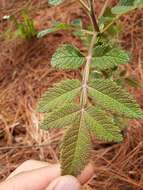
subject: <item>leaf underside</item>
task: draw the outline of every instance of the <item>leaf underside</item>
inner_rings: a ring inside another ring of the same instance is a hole
[[[122,89],[113,82],[109,80],[103,80],[97,79],[90,83],[89,82],[89,87],[88,89],[89,95],[95,103],[99,104],[102,107],[119,114],[125,117],[130,118],[134,118],[139,119],[143,117],[143,114],[141,110],[136,102],[129,93]]]
[[[51,62],[52,66],[58,69],[71,70],[77,69],[82,66],[85,62],[85,58],[80,52],[77,48],[69,44],[64,44],[64,45],[58,48],[52,58]]]
[[[48,90],[41,98],[39,102],[38,109],[39,112],[48,112],[53,110],[54,109],[60,107],[58,106],[63,106],[63,105],[71,102],[80,94],[81,88],[81,83],[80,81],[75,79],[76,80],[71,80],[67,79],[69,80],[62,81],[54,86],[54,87],[48,89]]]
[[[114,48],[110,50],[111,51],[105,52],[102,56],[96,57],[98,56],[93,57],[92,64],[91,66],[96,68],[97,69],[103,70],[111,68],[115,68],[114,67],[119,65],[128,63],[129,59],[129,56],[125,51],[118,48]]]
[[[107,113],[102,110],[93,106],[89,106],[91,107],[88,107],[85,113],[85,117],[86,125],[97,138],[108,142],[121,142],[123,139],[121,134],[120,131],[119,127],[111,120],[113,119],[105,114]]]
[[[80,124],[76,124],[67,129],[67,130],[64,137],[63,142],[61,146],[61,157],[62,175],[71,175],[75,176],[79,175],[81,171],[86,165],[90,156],[91,143],[90,136],[89,132],[85,126],[86,125],[80,126]]]
[[[67,105],[52,112],[47,114],[45,117],[44,121],[41,123],[40,128],[47,130],[57,128],[62,128],[73,124],[78,118],[80,110],[80,106],[75,104],[67,104]]]

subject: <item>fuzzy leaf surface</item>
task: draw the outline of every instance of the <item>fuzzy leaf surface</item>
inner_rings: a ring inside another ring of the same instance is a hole
[[[104,108],[106,108],[110,111],[120,114],[125,117],[130,118],[134,118],[139,119],[143,118],[143,113],[139,107],[139,106],[129,93],[122,89],[113,82],[109,80],[103,80],[97,79],[90,83],[89,82],[89,87],[88,92],[89,90],[89,95],[95,103],[99,104],[100,105]]]
[[[49,113],[46,115],[44,120],[40,126],[40,128],[47,130],[57,128],[62,128],[73,124],[79,117],[80,110],[80,106],[75,104],[68,104],[70,105],[65,105],[65,106],[59,109],[54,111],[51,113]]]
[[[63,142],[61,148],[61,161],[62,171],[62,175],[71,175],[75,176],[79,175],[81,171],[86,165],[88,161],[90,154],[91,144],[89,131],[87,129],[83,123],[81,127],[81,123],[77,124],[76,124],[69,128],[68,128],[64,137]]]
[[[86,59],[85,58],[80,52],[77,48],[69,44],[65,44],[58,48],[52,58],[51,62],[53,67],[57,68],[58,69],[72,70],[77,69],[82,66],[85,62]]]
[[[64,105],[65,104],[70,103],[80,94],[81,88],[81,82],[78,80],[71,80],[67,79],[69,80],[62,81],[56,84],[51,88],[50,87],[46,93],[42,96],[39,102],[38,109],[39,112],[47,112]]]
[[[93,106],[89,106],[91,107],[88,107],[85,113],[85,119],[87,127],[93,132],[98,139],[110,142],[121,142],[123,139],[119,129],[112,120],[113,119],[105,114],[107,113],[98,108]]]
[[[93,57],[92,63],[92,67],[95,67],[97,69],[103,70],[111,68],[115,68],[114,67],[119,65],[128,63],[129,59],[129,56],[125,51],[118,48],[114,48],[109,51],[108,51],[101,55],[103,56],[97,56]]]

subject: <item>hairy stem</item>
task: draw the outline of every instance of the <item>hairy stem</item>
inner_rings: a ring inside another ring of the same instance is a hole
[[[94,33],[92,38],[88,52],[87,61],[85,65],[85,67],[83,73],[82,87],[81,98],[80,98],[82,109],[84,109],[87,103],[87,97],[88,97],[87,95],[88,91],[87,93],[88,89],[88,82],[89,78],[90,66],[92,59],[93,53],[93,49],[97,34],[95,33]]]
[[[93,36],[89,47],[87,58],[87,60],[84,68],[83,75],[82,86],[82,90],[80,100],[82,110],[84,111],[85,106],[87,105],[88,95],[88,84],[90,68],[90,65],[92,61],[93,51],[93,49],[95,42],[97,34],[98,33],[100,32],[99,27],[97,22],[95,13],[94,8],[94,0],[89,0],[90,8],[90,12],[91,20],[93,24],[94,28],[95,32],[94,30]]]

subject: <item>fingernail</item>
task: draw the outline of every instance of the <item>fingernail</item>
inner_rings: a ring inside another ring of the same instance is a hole
[[[46,190],[79,190],[80,188],[80,184],[76,178],[72,176],[62,176],[64,177],[60,177],[52,182]]]

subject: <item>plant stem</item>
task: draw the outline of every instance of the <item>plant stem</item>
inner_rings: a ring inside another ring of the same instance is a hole
[[[98,17],[99,18],[101,18],[101,15],[102,17],[108,5],[110,0],[106,0],[104,4]]]
[[[83,0],[79,0],[79,1],[84,8],[89,12],[91,10],[89,8]]]
[[[92,59],[93,53],[93,49],[97,34],[98,33],[94,33],[92,38],[88,52],[87,61],[85,65],[85,67],[83,73],[82,87],[81,98],[80,96],[81,105],[82,109],[84,109],[87,103],[87,97],[88,97],[87,95],[88,91],[87,93],[88,89],[88,82],[89,78],[90,66]]]
[[[91,42],[89,48],[88,52],[87,59],[84,69],[83,74],[82,86],[82,90],[80,99],[81,107],[81,108],[83,112],[86,105],[87,105],[88,95],[88,84],[90,68],[90,65],[92,61],[93,51],[93,49],[95,42],[97,34],[98,33],[100,32],[99,27],[97,22],[95,13],[94,8],[94,0],[89,0],[90,8],[90,12],[87,13],[90,15],[90,16],[92,23],[94,27],[94,31]]]
[[[106,32],[110,27],[110,25],[111,27],[113,23],[114,24],[120,17],[121,16],[116,16],[114,20],[107,25],[101,32],[102,33]]]
[[[95,31],[99,33],[100,31],[97,21],[94,9],[94,0],[91,0],[89,1],[90,5],[90,15],[93,26]]]
[[[89,8],[88,6],[83,0],[79,0],[79,1],[84,8],[85,8],[86,12],[88,15],[90,19],[93,26],[94,30],[95,31],[99,33],[100,31],[97,21],[96,15],[94,9],[94,0],[88,0]]]

